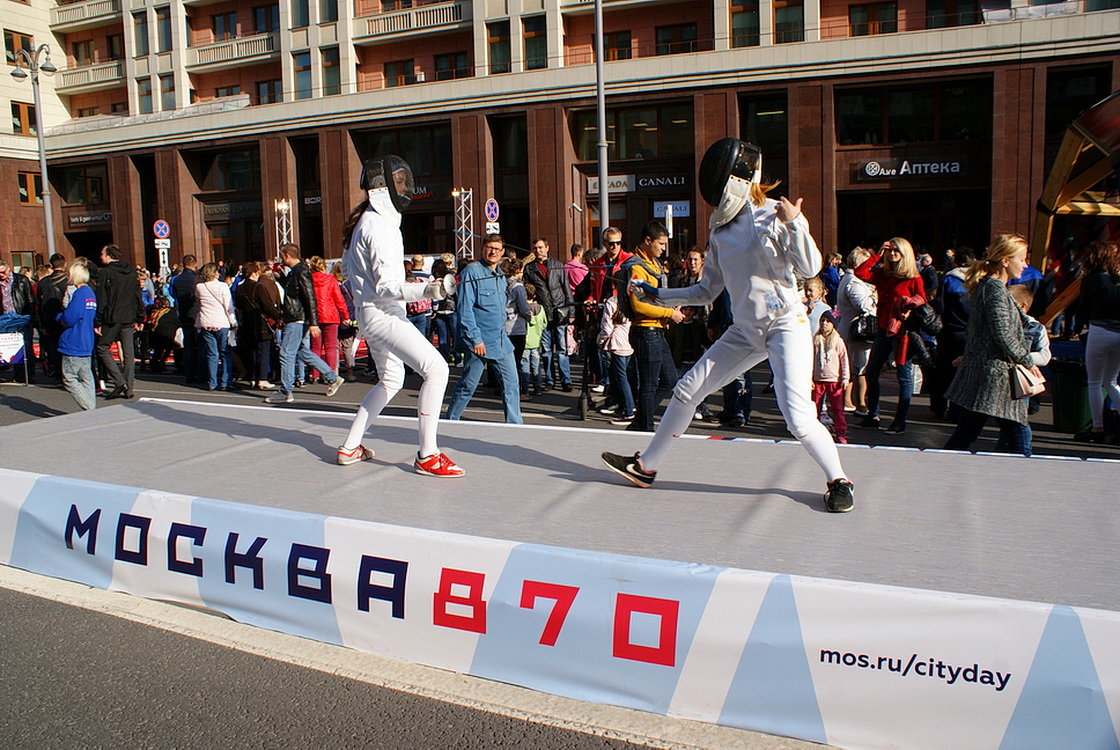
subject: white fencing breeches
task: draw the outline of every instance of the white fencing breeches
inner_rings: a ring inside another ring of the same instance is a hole
[[[845,477],[834,441],[819,419],[811,398],[813,349],[807,316],[797,313],[790,313],[773,320],[766,329],[732,326],[710,347],[692,369],[678,381],[669,404],[653,439],[641,457],[642,466],[653,472],[667,453],[673,438],[680,436],[691,422],[697,407],[711,393],[721,388],[741,373],[749,370],[768,357],[773,374],[776,400],[790,431],[801,443],[831,480]]]
[[[437,441],[438,420],[449,376],[448,365],[441,355],[407,318],[402,305],[400,311],[387,312],[379,308],[363,307],[358,310],[358,323],[380,377],[379,381],[366,395],[358,409],[343,447],[351,450],[360,443],[370,420],[375,419],[403,385],[406,364],[423,378],[418,397],[420,456],[427,456],[438,452]]]

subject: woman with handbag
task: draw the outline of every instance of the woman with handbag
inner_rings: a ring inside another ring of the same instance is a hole
[[[855,269],[863,265],[872,254],[869,249],[857,245],[847,256],[847,269],[840,281],[836,294],[839,317],[837,324],[837,330],[844,341],[848,356],[850,379],[845,392],[845,409],[854,408],[856,416],[867,417],[866,396],[867,384],[865,370],[877,326],[875,289],[870,283],[856,275]],[[861,333],[861,327],[866,332],[865,322],[870,323],[871,334]]]
[[[195,325],[199,330],[206,354],[208,379],[207,390],[226,390],[230,385],[233,366],[229,338],[231,329],[236,328],[236,315],[228,285],[219,279],[217,264],[207,263],[200,269],[196,286],[196,296],[198,300],[198,309]]]
[[[1001,442],[1009,452],[1031,456],[1030,430],[1027,426],[1027,397],[1016,398],[1012,391],[1017,365],[1021,365],[1039,379],[1042,375],[1033,364],[1024,337],[1021,312],[1005,285],[1010,279],[1019,277],[1027,263],[1027,241],[1019,235],[1005,234],[996,237],[985,258],[968,267],[965,282],[971,293],[971,307],[963,357],[946,395],[959,409],[957,426],[944,447],[950,450],[968,450],[979,435],[989,418],[994,418],[1001,432]]]

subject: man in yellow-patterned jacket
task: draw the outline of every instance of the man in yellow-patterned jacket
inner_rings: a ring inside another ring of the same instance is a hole
[[[671,393],[678,376],[667,341],[666,332],[669,322],[679,322],[684,318],[679,308],[663,307],[632,285],[628,287],[629,315],[632,321],[630,336],[636,364],[637,386],[636,415],[628,429],[649,432],[654,431],[654,412],[662,400]],[[643,282],[654,287],[667,287],[667,279],[660,259],[668,246],[668,231],[662,223],[653,220],[644,228],[642,241],[631,258],[623,264],[632,282]]]

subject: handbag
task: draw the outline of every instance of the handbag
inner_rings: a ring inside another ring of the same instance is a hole
[[[864,342],[873,342],[878,328],[877,316],[870,313],[863,313],[854,319],[851,323],[849,329],[849,338],[853,340]]]
[[[1021,399],[1040,394],[1045,390],[1045,379],[1039,374],[1022,364],[1014,364],[1010,370],[1011,392],[1013,399]]]

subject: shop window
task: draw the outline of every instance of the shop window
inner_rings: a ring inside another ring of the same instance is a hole
[[[395,87],[417,83],[413,59],[386,62],[383,67],[385,87]]]
[[[171,12],[169,7],[156,8],[157,28],[157,51],[161,53],[170,51],[172,48],[172,33]]]
[[[18,172],[17,176],[19,195],[19,203],[22,205],[42,205],[42,183],[40,174],[36,172]]]
[[[220,98],[236,96],[241,93],[241,88],[239,84],[235,84],[230,86],[218,87],[215,90],[215,97]]]
[[[731,6],[731,46],[736,48],[760,45],[760,14],[757,0],[753,2],[740,2]]]
[[[11,118],[12,132],[17,135],[22,135],[33,136],[37,135],[36,122],[36,111],[34,105],[26,103],[11,101]]]
[[[320,0],[320,23],[328,23],[337,22],[339,17],[338,4],[338,0]]]
[[[268,104],[282,102],[282,82],[279,78],[274,80],[260,81],[255,83],[256,91],[256,99],[255,104]]]
[[[990,137],[992,87],[989,81],[970,81],[940,82],[921,86],[895,87],[839,91],[836,96],[837,137],[839,145],[876,145],[952,141],[980,141]]]
[[[437,54],[434,59],[436,80],[447,80],[470,77],[473,72],[469,65],[467,52],[461,51],[452,53]]]
[[[202,190],[210,192],[223,191],[243,191],[260,189],[260,175],[259,154],[256,148],[201,153],[196,155],[192,165],[197,177],[200,172],[202,177],[198,181]]]
[[[237,12],[228,12],[226,13],[221,13],[211,16],[211,29],[214,42],[237,38]]]
[[[304,51],[293,54],[293,61],[295,76],[295,98],[298,100],[312,97],[312,77],[311,56],[309,51]]]
[[[279,28],[279,7],[275,4],[270,5],[256,6],[253,9],[254,29],[255,33],[267,33],[275,31]]]
[[[510,24],[508,20],[487,24],[489,62],[489,74],[499,74],[508,73],[512,71],[511,59]]]
[[[292,24],[293,28],[301,28],[306,27],[310,24],[309,15],[309,0],[292,0]]]
[[[1045,157],[1047,169],[1053,161],[1068,126],[1084,111],[1108,95],[1111,89],[1111,64],[1071,68],[1052,68],[1047,71],[1046,90],[1045,136],[1046,140]]]
[[[432,177],[449,178],[453,161],[451,150],[451,133],[449,125],[434,125],[420,127],[356,133],[354,138],[357,151],[362,160],[390,154],[397,154],[407,161],[418,179],[430,181]]]
[[[340,56],[339,47],[321,49],[321,59],[323,70],[323,96],[337,95],[341,93],[341,79]]]
[[[548,56],[546,26],[546,16],[535,16],[528,18],[524,18],[522,22],[523,27],[525,66],[527,70],[548,68]]]
[[[740,118],[742,125],[741,137],[761,148],[764,155],[763,164],[763,180],[781,182],[774,195],[788,194],[789,122],[786,94],[782,93],[752,95],[740,101]]]
[[[692,156],[694,151],[692,106],[686,103],[669,103],[658,105],[607,109],[607,122],[608,158],[612,160]],[[598,141],[597,116],[595,110],[580,110],[573,113],[571,125],[578,158],[582,161],[594,161],[597,157],[596,145]]]
[[[853,5],[849,5],[849,27],[851,37],[860,36],[893,33],[897,33],[897,3],[892,1]]]
[[[80,42],[76,42],[71,45],[72,49],[73,65],[76,67],[80,67],[92,65],[95,61],[95,49],[93,40],[85,40]]]
[[[694,52],[699,49],[697,39],[697,23],[687,23],[668,26],[662,26],[656,27],[655,32],[656,45],[655,50],[655,55],[663,55]]]
[[[146,78],[137,79],[137,93],[139,114],[147,114],[153,112],[152,88],[150,79]]]
[[[632,37],[630,29],[620,31],[604,33],[604,57],[606,61],[617,60],[627,60],[632,58]]]
[[[135,57],[141,57],[146,56],[150,53],[149,42],[149,35],[147,11],[141,11],[133,14],[134,29]]]
[[[123,59],[124,53],[123,35],[119,34],[110,34],[106,36],[106,45],[107,57],[109,61],[117,61]]]
[[[931,29],[978,24],[982,22],[979,0],[927,0],[927,27]]]
[[[9,65],[17,65],[17,59],[16,54],[17,50],[22,49],[30,54],[34,54],[34,43],[33,38],[29,35],[5,29],[4,32],[4,39],[6,59]]]
[[[774,43],[792,43],[804,41],[804,9],[802,0],[774,0]]]
[[[106,167],[102,164],[63,168],[61,172],[62,196],[63,202],[68,205],[99,205],[105,202],[103,189],[106,177]]]

